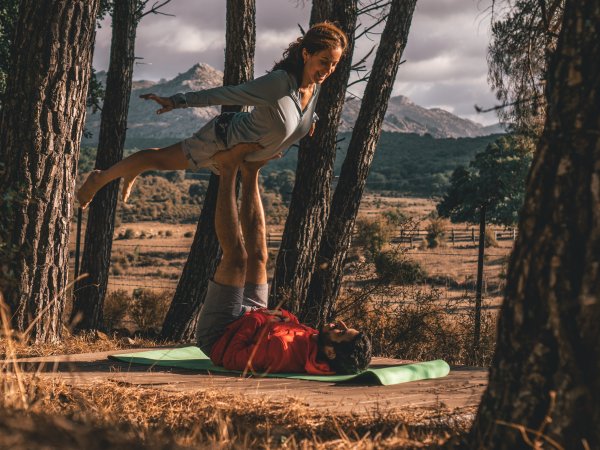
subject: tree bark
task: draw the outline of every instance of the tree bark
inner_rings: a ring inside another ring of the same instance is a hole
[[[351,63],[354,47],[354,34],[357,16],[357,5],[355,0],[336,1],[314,1],[310,19],[314,23],[326,20],[335,21],[348,36],[349,44],[346,52],[340,61],[335,71],[323,85],[316,108],[319,119],[314,136],[303,138],[300,143],[295,183],[289,210],[276,263],[269,302],[272,307],[285,300],[285,308],[297,313],[305,299],[319,244],[329,213],[329,206],[336,148],[337,130],[351,68]]]
[[[209,281],[213,276],[221,256],[221,252],[214,227],[215,214],[219,177],[211,173],[209,184],[195,234],[194,240],[161,332],[161,338],[172,340],[195,340],[197,319],[205,296]],[[237,85],[252,79],[254,70],[255,30],[255,0],[227,0],[227,7],[225,64],[223,85]],[[223,106],[221,111],[241,111],[241,106]]]
[[[343,262],[351,242],[352,232],[367,178],[381,130],[381,125],[383,121],[404,48],[406,44],[416,0],[405,1],[393,0],[376,55],[347,152],[333,197],[329,219],[320,246],[306,301],[303,306],[300,316],[301,320],[319,327],[328,315],[338,294],[343,274]]]
[[[112,18],[112,30],[111,53],[103,106],[101,116],[101,123],[95,169],[105,170],[122,159],[127,127],[127,118],[130,100],[135,53],[136,30],[139,18],[138,10],[139,0],[122,0],[114,3]],[[119,190],[119,180],[115,180],[103,188],[96,194],[89,207],[81,269],[81,273],[88,276],[76,282],[71,320],[77,330],[97,329],[102,327],[103,305],[108,283],[117,201]]]
[[[496,353],[491,367],[488,387],[483,396],[467,445],[471,448],[517,449],[532,448],[554,448],[577,449],[600,447],[600,270],[600,3],[596,0],[567,0],[557,49],[551,60],[546,78],[547,118],[528,179],[526,199],[520,218],[518,235],[509,265],[506,293],[500,315]]]
[[[60,340],[65,296],[67,286],[69,227],[72,216],[72,203],[80,141],[85,115],[85,103],[90,70],[98,0],[51,0],[45,1],[23,0],[21,4],[12,54],[12,64],[8,75],[6,95],[0,119],[0,283],[12,316],[14,328],[20,331],[30,330],[30,337],[37,342],[55,342]]]

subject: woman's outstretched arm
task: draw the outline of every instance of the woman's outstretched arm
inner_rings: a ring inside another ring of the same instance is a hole
[[[237,105],[256,106],[269,104],[275,101],[280,97],[282,93],[286,93],[289,85],[286,72],[282,71],[275,71],[250,81],[234,86],[223,86],[194,92],[180,93],[170,97],[176,107],[227,105]]]

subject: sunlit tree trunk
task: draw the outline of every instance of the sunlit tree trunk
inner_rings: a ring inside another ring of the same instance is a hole
[[[85,103],[91,64],[98,0],[22,0],[20,7],[5,98],[0,119],[0,288],[9,306],[15,328],[22,331],[30,328],[32,338],[39,342],[53,342],[60,340],[68,269],[69,226],[72,216],[72,204],[80,142],[85,116]]]
[[[107,77],[104,101],[101,116],[101,123],[95,169],[106,169],[122,159],[127,127],[127,118],[132,85],[133,70],[135,57],[134,51],[137,25],[139,0],[122,0],[114,3],[112,18],[112,35],[110,61]],[[71,320],[77,329],[96,329],[102,326],[103,303],[107,288],[119,184],[119,180],[115,180],[103,188],[96,194],[89,207],[84,248],[80,272],[87,276],[76,283],[74,291],[74,300]]]
[[[335,71],[323,85],[316,108],[319,119],[314,135],[303,139],[300,143],[295,184],[279,251],[271,289],[270,303],[273,307],[282,300],[287,300],[286,308],[297,313],[306,296],[319,244],[329,213],[329,206],[333,173],[333,164],[335,159],[337,130],[351,68],[351,62],[354,49],[354,33],[357,17],[357,7],[356,0],[333,1],[329,0],[315,0],[310,19],[314,23],[326,20],[335,21],[348,35],[349,45],[346,53],[340,61]]]
[[[600,2],[596,0],[570,0],[565,2],[565,11],[557,49],[550,62],[547,77],[546,99],[548,107],[545,127],[535,155],[528,181],[526,199],[520,218],[518,237],[509,265],[506,292],[500,315],[496,352],[490,371],[489,385],[485,392],[468,441],[469,448],[519,449],[537,448],[593,449],[600,446],[600,260]]]
[[[195,338],[197,318],[207,290],[209,280],[213,276],[221,256],[221,252],[214,228],[215,212],[219,178],[212,173],[190,252],[177,287],[176,292],[164,322],[161,334],[162,339],[179,340],[191,340]],[[252,79],[254,70],[255,30],[255,0],[227,0],[227,7],[225,64],[223,85],[237,85]],[[239,111],[241,107],[223,107],[222,111]]]
[[[352,232],[377,143],[381,132],[381,128],[403,51],[406,44],[416,0],[393,0],[364,94],[360,109],[333,197],[329,218],[322,238],[307,297],[300,314],[301,319],[318,327],[329,313],[338,294],[343,274],[343,263],[351,242]]]

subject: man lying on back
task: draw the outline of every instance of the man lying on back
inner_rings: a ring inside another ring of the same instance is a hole
[[[267,251],[265,218],[258,187],[258,171],[266,162],[243,162],[243,153],[233,148],[226,152],[220,152],[213,158],[220,171],[220,176],[215,221],[216,234],[224,254],[210,283],[198,323],[198,346],[210,357],[214,364],[223,366],[228,369],[261,373],[276,372],[321,374],[342,373],[355,373],[366,369],[371,359],[371,344],[367,336],[340,321],[326,325],[319,331],[300,323],[294,315],[284,310],[267,310],[268,291],[266,266],[268,255]],[[238,216],[235,188],[236,173],[240,169],[242,177],[242,194],[240,211]]]

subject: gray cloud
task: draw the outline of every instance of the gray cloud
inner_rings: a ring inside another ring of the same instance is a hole
[[[400,68],[393,95],[404,94],[423,107],[443,107],[452,112],[486,124],[496,122],[495,116],[476,116],[473,112],[473,103],[493,104],[495,98],[489,91],[486,81],[487,70],[486,59],[489,19],[485,17],[485,9],[492,0],[419,0],[413,19],[407,46],[403,56],[406,61]],[[225,39],[225,0],[174,0],[163,9],[176,17],[153,15],[145,17],[139,26],[136,44],[136,56],[144,58],[136,64],[134,75],[136,79],[150,79],[171,78],[187,69],[197,62],[204,62],[222,70]],[[289,43],[299,35],[298,24],[306,28],[309,19],[311,2],[292,0],[257,0],[257,44],[255,66],[255,76],[263,75],[280,56]],[[98,32],[93,65],[99,70],[107,69],[110,43],[110,20]],[[355,54],[359,58],[374,44],[365,38],[358,42]],[[352,92],[359,95],[364,86],[352,86]]]

